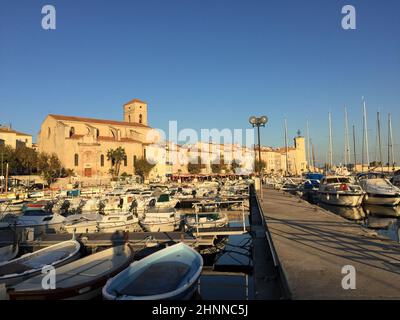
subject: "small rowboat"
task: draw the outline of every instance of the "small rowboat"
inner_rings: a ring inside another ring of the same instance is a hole
[[[134,255],[133,251],[129,245],[121,245],[104,250],[75,261],[55,269],[56,278],[55,279],[55,288],[45,289],[42,286],[43,275],[39,275],[10,288],[9,293],[10,300],[87,300],[101,295],[101,289],[109,278],[114,276],[129,266],[133,259]]]
[[[0,283],[3,283],[7,286],[11,286],[24,281],[41,273],[44,266],[48,266],[57,267],[68,263],[80,257],[81,251],[81,243],[75,240],[69,240],[45,248],[25,255],[0,265]]]
[[[199,253],[184,243],[179,243],[156,252],[138,261],[133,262],[128,268],[107,282],[102,291],[104,298],[108,300],[163,300],[167,299],[180,300],[191,298],[197,289],[199,279],[203,265],[203,259]]]

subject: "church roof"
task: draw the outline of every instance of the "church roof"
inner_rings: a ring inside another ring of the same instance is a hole
[[[148,127],[148,126],[138,123],[132,123],[121,121],[109,120],[90,118],[83,117],[69,116],[61,115],[49,114],[50,117],[52,117],[57,120],[71,121],[92,123],[114,125],[122,126],[141,127]]]

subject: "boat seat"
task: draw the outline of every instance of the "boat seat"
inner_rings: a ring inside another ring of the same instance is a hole
[[[150,266],[135,279],[133,281],[129,281],[128,285],[119,292],[120,295],[135,296],[147,296],[161,294],[176,290],[182,281],[190,271],[190,266],[180,262],[172,262],[161,262],[153,264]]]

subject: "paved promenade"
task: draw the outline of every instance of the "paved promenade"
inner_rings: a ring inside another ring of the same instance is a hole
[[[296,197],[283,192],[264,188],[264,199],[261,204],[274,245],[287,280],[292,299],[400,299],[400,244],[380,237],[373,231],[361,227],[355,223],[303,201]],[[350,264],[356,268],[356,290],[343,290],[341,283],[345,275],[341,273],[342,267]]]

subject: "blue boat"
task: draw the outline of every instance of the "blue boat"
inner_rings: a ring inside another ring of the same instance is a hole
[[[108,300],[185,300],[192,297],[198,286],[198,282],[203,266],[203,259],[199,253],[184,243],[179,243],[156,252],[138,261],[133,262],[129,267],[107,282],[102,291],[104,298]]]

